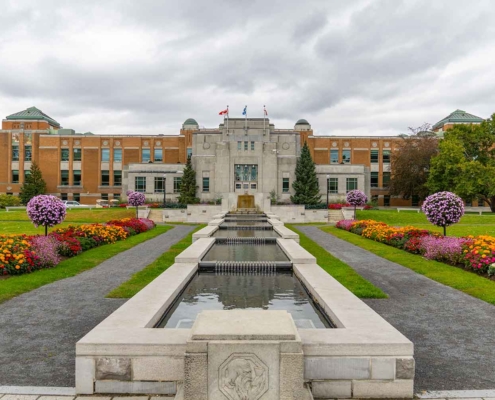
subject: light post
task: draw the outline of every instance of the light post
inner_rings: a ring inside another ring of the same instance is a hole
[[[167,204],[167,190],[165,189],[167,186],[167,174],[163,174],[163,208],[166,208]]]
[[[329,206],[329,181],[330,175],[327,174],[326,176],[327,182],[327,202],[326,200],[327,206],[327,210]]]

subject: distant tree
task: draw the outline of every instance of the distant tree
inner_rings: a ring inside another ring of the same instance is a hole
[[[427,185],[431,192],[444,191],[452,191],[463,199],[468,200],[475,198],[480,198],[490,206],[491,211],[495,213],[495,113],[492,117],[478,125],[455,125],[445,133],[444,139],[439,143],[439,153],[432,158],[430,172]]]
[[[321,196],[319,193],[319,186],[316,174],[315,164],[312,159],[309,148],[306,142],[302,148],[300,157],[297,160],[295,171],[296,178],[292,186],[295,190],[295,194],[291,198],[292,203],[297,204],[314,205],[319,204],[321,200]]]
[[[399,196],[409,200],[413,195],[417,195],[420,199],[424,200],[430,192],[426,184],[428,179],[430,168],[431,158],[438,153],[438,139],[435,133],[431,132],[429,124],[425,124],[417,128],[409,128],[411,135],[401,135],[402,140],[394,150],[391,155],[391,170],[392,172],[389,184],[389,194]]]
[[[30,174],[26,175],[24,182],[20,189],[20,193],[19,196],[22,203],[26,205],[32,198],[38,195],[46,193],[46,183],[43,179],[41,171],[39,167],[35,161],[33,161],[30,168]]]
[[[191,156],[189,156],[185,167],[183,173],[183,175],[180,187],[180,194],[178,200],[179,204],[194,204],[199,203],[199,198],[196,197],[197,186],[196,183],[196,173],[192,166]]]

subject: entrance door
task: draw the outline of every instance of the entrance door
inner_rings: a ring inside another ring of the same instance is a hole
[[[235,180],[234,184],[235,192],[240,193],[252,193],[257,192],[258,186],[258,166],[254,164],[236,164],[234,167],[235,176]]]

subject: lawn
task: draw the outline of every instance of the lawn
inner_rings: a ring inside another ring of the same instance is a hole
[[[49,229],[49,231],[72,224],[77,225],[83,223],[100,223],[115,219],[130,218],[135,216],[135,210],[118,208],[113,208],[109,209],[99,209],[89,210],[79,209],[67,210],[67,214],[63,223]],[[20,234],[24,233],[29,235],[44,234],[44,227],[36,228],[30,221],[25,210],[13,211],[7,212],[3,209],[0,213],[0,234]]]
[[[479,276],[474,273],[439,262],[425,259],[419,255],[411,254],[403,250],[364,238],[355,234],[333,227],[326,226],[319,228],[324,231],[346,241],[388,260],[394,262],[410,269],[433,280],[461,291],[491,304],[495,304],[495,282]]]
[[[393,226],[403,226],[412,225],[419,228],[443,233],[443,229],[435,226],[428,222],[425,215],[422,213],[402,211],[400,213],[395,210],[365,210],[361,211],[357,211],[357,219],[361,220],[366,219],[370,219],[383,222]],[[495,236],[495,214],[490,214],[486,213],[481,216],[474,214],[467,214],[462,217],[459,223],[451,226],[447,227],[447,235],[452,236],[485,235]]]
[[[386,298],[389,296],[359,275],[356,271],[346,264],[333,256],[320,246],[305,235],[292,225],[287,224],[286,226],[298,234],[300,239],[300,245],[317,258],[317,264],[349,290],[357,296],[361,298]]]
[[[104,261],[147,240],[151,239],[173,228],[172,226],[158,226],[148,231],[131,237],[126,240],[106,245],[89,250],[81,254],[63,261],[54,268],[38,270],[32,273],[16,276],[12,276],[7,279],[0,279],[0,303],[19,295],[30,291],[50,283],[73,276],[92,268]]]
[[[131,279],[121,285],[110,292],[106,297],[113,298],[130,298],[132,297],[172,265],[175,263],[175,257],[191,245],[193,233],[205,227],[207,225],[200,225],[187,236],[171,247],[168,251],[164,253],[152,263],[140,271],[134,274]]]

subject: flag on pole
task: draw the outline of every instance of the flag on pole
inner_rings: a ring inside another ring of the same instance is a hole
[[[242,115],[247,116],[247,104],[244,108],[243,113],[242,111]]]
[[[229,112],[228,108],[224,110],[219,112],[219,115],[228,115],[228,110]]]
[[[267,110],[266,109],[264,105],[264,116],[268,116]]]

